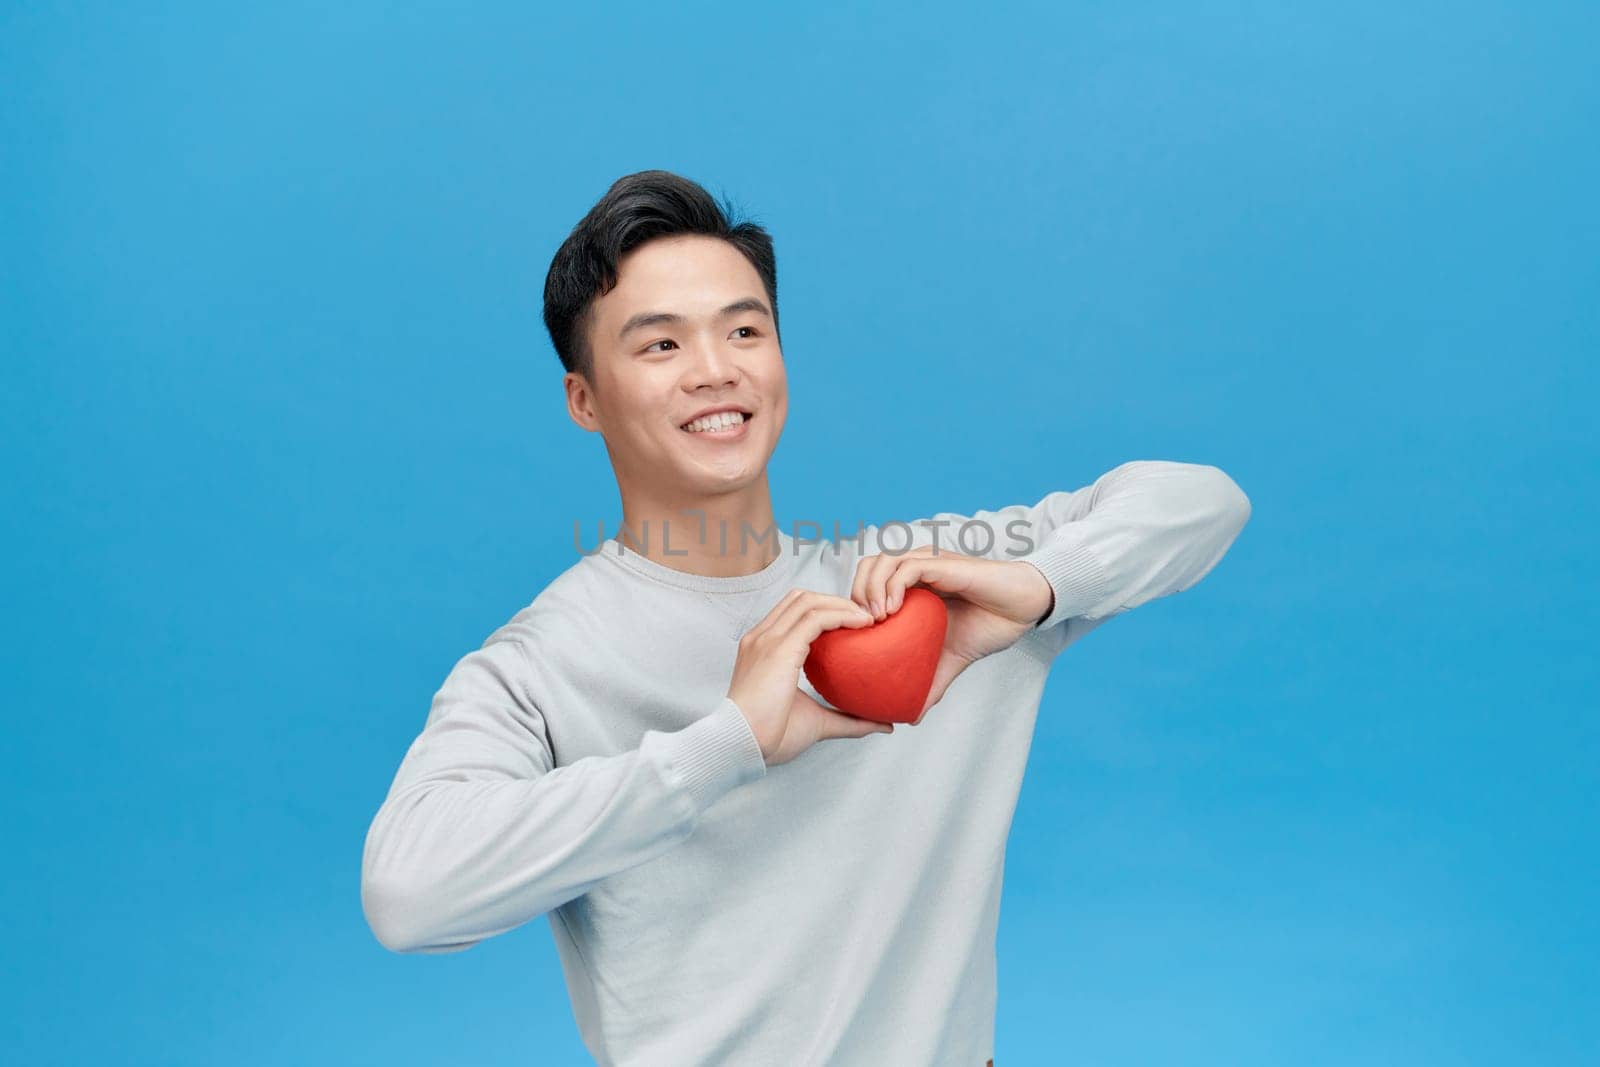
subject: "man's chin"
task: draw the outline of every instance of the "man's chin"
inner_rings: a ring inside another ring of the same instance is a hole
[[[674,481],[682,496],[690,497],[722,496],[747,490],[759,484],[765,472],[764,466],[756,468],[732,468],[720,471],[713,468],[699,468],[681,473]]]

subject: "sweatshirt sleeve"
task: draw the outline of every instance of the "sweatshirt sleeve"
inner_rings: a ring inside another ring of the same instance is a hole
[[[1018,558],[1038,568],[1052,586],[1054,605],[1036,628],[1050,628],[1071,618],[1101,620],[1194,586],[1220,562],[1251,516],[1251,503],[1229,475],[1214,466],[1145,459],[1126,463],[1102,475],[1090,486],[1072,492],[1051,494],[1026,511],[1039,537],[1037,549]]]
[[[937,526],[938,543],[991,559],[1024,561],[1036,567],[1050,583],[1054,604],[1034,629],[1047,629],[1074,618],[1082,628],[1155,599],[1191,588],[1216,566],[1251,516],[1251,502],[1234,481],[1216,466],[1156,460],[1136,460],[1119,465],[1082,488],[1051,492],[1032,505],[1020,504],[967,516],[942,513],[922,522]],[[993,534],[976,528],[957,540],[962,523],[983,522]],[[970,551],[965,545],[981,545],[990,540],[985,552]]]
[[[456,952],[512,929],[579,896],[605,877],[650,860],[691,835],[705,809],[730,789],[762,777],[767,768],[758,743],[739,707],[726,697],[691,725],[673,732],[647,731],[636,750],[555,766],[542,712],[527,692],[528,649],[520,638],[494,637],[458,661],[433,699],[426,724],[403,758],[391,788],[369,829],[363,850],[361,896],[364,914],[379,943],[396,952]]]

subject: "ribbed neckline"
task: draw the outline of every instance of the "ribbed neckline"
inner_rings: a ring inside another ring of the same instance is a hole
[[[778,529],[780,552],[762,569],[747,575],[733,576],[707,576],[676,570],[626,547],[617,537],[608,538],[596,554],[640,575],[675,587],[708,593],[741,593],[765,588],[793,573],[799,562],[793,537]]]

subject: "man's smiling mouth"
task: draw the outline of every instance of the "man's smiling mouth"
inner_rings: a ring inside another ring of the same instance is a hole
[[[727,411],[714,414],[693,420],[680,426],[683,431],[696,434],[708,434],[714,436],[735,432],[754,418],[754,414],[740,411]]]

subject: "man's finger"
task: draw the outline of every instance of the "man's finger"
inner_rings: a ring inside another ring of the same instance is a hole
[[[793,639],[798,635],[803,642],[810,643],[826,626],[814,627],[807,623],[807,615],[815,610],[821,616],[848,620],[855,612],[861,612],[864,622],[847,624],[860,625],[870,624],[871,618],[860,606],[844,598],[818,592],[808,591],[805,596],[798,598],[772,621],[771,628],[786,640]]]
[[[881,723],[849,715],[830,709],[823,709],[824,724],[823,733],[825,738],[857,738],[876,733],[892,733],[894,724]]]
[[[864,605],[877,618],[885,612],[882,590],[885,578],[897,564],[900,557],[887,554],[880,554],[868,558],[861,564],[857,578],[857,587],[853,589],[853,598]]]
[[[837,606],[820,606],[810,609],[794,618],[784,640],[800,646],[808,646],[827,630],[839,627],[848,628],[862,628],[872,625],[873,620],[869,613],[856,604],[846,601]]]

